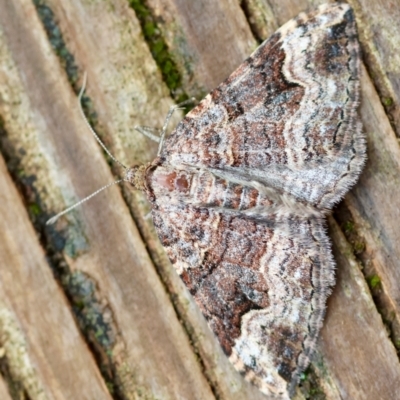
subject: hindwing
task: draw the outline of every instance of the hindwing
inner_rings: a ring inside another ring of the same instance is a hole
[[[334,282],[334,265],[327,236],[324,232],[324,222],[319,218],[276,220],[273,227],[263,221],[211,209],[182,204],[166,204],[162,202],[154,204],[153,219],[161,241],[169,257],[203,313],[225,352],[238,370],[265,393],[285,395],[288,386],[291,392],[298,381],[299,375],[308,364],[324,314],[326,299]]]

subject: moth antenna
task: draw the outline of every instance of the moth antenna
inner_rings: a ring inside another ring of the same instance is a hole
[[[160,137],[151,132],[155,131],[151,128],[143,126],[135,126],[134,129],[148,138],[158,143],[160,142]]]
[[[46,223],[46,225],[50,225],[54,223],[63,215],[69,212],[83,203],[89,200],[96,195],[109,187],[119,183],[125,180],[126,179],[119,179],[102,187],[91,194],[85,198],[81,200],[49,219]]]
[[[171,107],[170,108],[168,113],[165,119],[164,125],[163,125],[161,133],[159,140],[159,146],[157,155],[160,155],[163,145],[168,125],[169,122],[174,112],[179,109],[183,109],[182,107],[188,104],[190,104],[196,102],[196,99],[193,97]]]
[[[84,72],[83,82],[82,86],[78,95],[78,103],[80,112],[83,119],[87,127],[97,141],[110,158],[119,165],[127,172],[128,168],[113,156],[99,137],[95,131],[90,124],[83,110],[82,102],[82,98],[86,88],[87,78],[87,71]],[[50,225],[56,222],[59,218],[90,199],[95,196],[102,191],[113,185],[118,184],[127,179],[123,178],[125,179],[120,179],[106,185],[97,190],[85,198],[81,200],[49,219],[46,223],[46,225]]]
[[[110,158],[124,169],[127,170],[127,167],[114,157],[104,144],[90,124],[83,110],[82,103],[82,99],[84,92],[86,88],[87,78],[87,72],[85,71],[83,79],[83,83],[80,91],[78,97],[79,108],[81,115],[85,122],[87,127],[100,145],[103,149],[109,156]]]

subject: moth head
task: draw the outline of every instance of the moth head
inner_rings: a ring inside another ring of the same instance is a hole
[[[143,191],[145,190],[145,174],[148,167],[148,164],[143,164],[145,165],[134,166],[127,168],[125,172],[124,181],[129,182],[135,189]]]

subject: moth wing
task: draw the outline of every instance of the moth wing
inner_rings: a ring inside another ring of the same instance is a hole
[[[309,203],[321,209],[329,208],[340,199],[357,178],[364,163],[365,155],[365,145],[356,111],[359,100],[360,55],[353,12],[347,4],[334,3],[321,6],[315,11],[308,14],[303,13],[283,26],[257,49],[230,77],[213,91],[194,109],[185,118],[166,141],[161,156],[166,162],[175,166],[188,165],[209,169],[214,173],[227,178],[231,176],[257,181]]]
[[[307,366],[315,345],[317,335],[322,323],[326,299],[334,282],[334,263],[331,255],[329,241],[324,231],[323,221],[315,218],[282,221],[271,224],[266,220],[256,220],[210,208],[204,208],[186,204],[174,204],[156,201],[153,210],[153,220],[160,239],[175,267],[197,303],[224,350],[237,370],[266,394],[279,395],[282,400],[287,394],[293,392],[301,374]]]

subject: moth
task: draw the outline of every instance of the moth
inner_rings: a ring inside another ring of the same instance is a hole
[[[303,13],[286,23],[267,40],[223,82],[183,119],[169,137],[161,136],[159,154],[155,160],[145,165],[128,168],[124,179],[146,194],[151,204],[153,221],[160,239],[171,261],[197,303],[234,367],[265,394],[277,399],[288,399],[293,396],[301,374],[309,365],[323,320],[327,298],[335,281],[334,274],[335,265],[326,231],[326,216],[332,208],[356,182],[364,165],[366,145],[357,111],[359,99],[360,52],[353,12],[349,5],[341,3],[324,4],[310,13]]]

